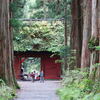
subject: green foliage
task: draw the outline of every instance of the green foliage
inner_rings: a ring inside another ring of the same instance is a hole
[[[100,63],[95,63],[97,64],[93,64],[92,67],[93,68],[100,67]]]
[[[60,49],[60,55],[63,57],[67,57],[71,56],[71,48],[68,46],[62,46]]]
[[[42,50],[42,51],[46,50],[56,52],[61,51],[59,50],[63,44],[64,40],[64,33],[63,29],[64,27],[62,23],[63,22],[58,21],[54,23],[48,22],[42,21],[44,22],[35,22],[30,24],[32,25],[28,25],[31,23],[27,23],[29,22],[23,24],[22,29],[21,26],[18,32],[16,31],[15,30],[14,37],[14,50],[19,51],[34,50],[39,50],[37,51]]]
[[[5,85],[4,81],[1,79],[0,80],[0,86]]]
[[[40,65],[41,67],[40,62],[40,58],[31,58],[31,57],[27,59],[23,62],[24,71],[27,73],[33,72],[34,70],[39,72],[40,70]]]
[[[96,50],[100,50],[100,46],[95,46]]]
[[[100,100],[100,93],[98,93],[94,95],[93,100]]]
[[[49,17],[52,18],[66,18],[66,16],[68,19],[71,13],[71,11],[70,7],[69,7],[72,1],[73,0],[63,0],[57,1],[59,0],[53,0],[55,1],[51,1],[46,4],[47,8],[48,8],[48,12],[47,12]],[[67,16],[65,15],[65,8],[67,8],[66,12],[67,14]]]
[[[61,88],[57,90],[57,94],[60,96],[61,100],[99,100],[100,96],[99,93],[100,95],[100,83],[99,81],[95,81],[95,82],[89,79],[88,76],[88,69],[84,70],[84,71],[77,70],[73,70],[66,72],[65,77],[63,79],[62,84],[62,88]],[[87,70],[87,73],[86,71]]]
[[[75,56],[76,52],[75,50],[70,50],[72,49],[68,46],[61,46],[59,50],[59,51],[61,58],[65,58],[66,56],[68,69],[73,69],[72,66],[74,66],[76,58]]]
[[[27,26],[22,27],[19,22],[16,22],[16,20],[12,20],[12,26],[13,26],[15,30],[14,31],[14,50],[18,51],[35,50],[46,50],[56,52],[62,51],[60,50],[63,46],[64,38],[64,27],[63,23],[59,21],[57,22],[48,22],[44,25],[43,26],[42,22],[38,23],[38,24],[34,22],[34,26],[32,22],[27,23],[26,21]],[[16,19],[23,18],[44,18],[45,15],[46,14],[46,17],[51,18],[60,18],[65,17],[64,10],[66,6],[67,3],[68,5],[68,11],[66,11],[69,19],[71,12],[70,6],[71,0],[63,0],[59,1],[59,2],[55,0],[53,1],[48,1],[44,2],[43,0],[19,0],[21,1],[15,0],[11,5],[12,10],[14,10],[13,13],[13,18],[18,18]],[[46,7],[46,11],[46,13],[45,13],[44,9],[45,9],[44,7]],[[18,14],[21,13],[22,15]],[[70,25],[67,26],[70,27]],[[49,24],[51,23],[52,25]],[[19,10],[16,10],[17,9]],[[21,23],[22,25],[22,22]],[[30,26],[31,25],[33,26]]]
[[[97,48],[95,48],[98,44],[98,39],[94,37],[90,38],[90,39],[88,43],[88,46],[91,51],[93,51]]]
[[[9,87],[7,86],[6,85],[3,80],[0,79],[0,100],[10,100],[14,98],[15,96],[15,91]]]
[[[85,95],[85,97],[81,100],[100,100],[100,93],[95,94],[93,93],[89,93],[91,94]]]
[[[67,14],[67,17],[70,18],[71,16],[71,12],[70,5],[72,1],[73,0],[62,0],[58,1],[56,0],[52,1],[48,1],[46,0],[45,2],[42,0],[30,0],[26,1],[26,2],[24,6],[24,10],[25,9],[23,13],[25,13],[22,15],[26,18],[45,18],[43,17],[50,18],[66,18],[65,14],[64,9],[67,7],[67,12],[66,10]],[[67,4],[68,6],[68,7],[66,6]]]
[[[23,16],[23,9],[26,2],[26,0],[14,0],[14,1],[10,3],[10,10],[11,10],[13,14],[13,18],[18,18]]]
[[[41,9],[37,10],[34,14],[31,14],[31,18],[35,19],[38,18],[39,19],[44,18],[44,14],[43,9]]]
[[[41,7],[43,7],[43,0],[36,0],[36,4],[34,8],[37,9]]]
[[[11,19],[10,20],[10,25],[16,30],[17,30],[22,26],[22,22],[17,20],[13,18]]]

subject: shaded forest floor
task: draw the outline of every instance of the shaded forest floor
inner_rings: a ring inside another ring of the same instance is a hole
[[[40,83],[39,81],[34,82],[28,81],[20,81],[18,82],[21,87],[21,91],[20,89],[17,94],[17,98],[13,99],[16,100],[59,100],[58,96],[56,94],[57,87],[58,89],[60,86],[60,81],[45,81],[44,83]]]

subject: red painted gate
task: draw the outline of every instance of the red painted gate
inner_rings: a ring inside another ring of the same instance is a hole
[[[55,63],[55,61],[59,58],[45,58],[40,60],[42,60],[42,64],[43,68],[42,66],[44,72],[45,78],[46,79],[60,79],[61,71],[61,64],[59,63]]]
[[[31,51],[33,52],[19,52],[15,53],[15,61],[14,66],[16,78],[19,79],[19,77],[21,70],[21,62],[25,60],[21,59],[24,57],[24,58],[33,57],[37,57],[41,58],[41,70],[43,70],[44,74],[44,78],[47,79],[61,79],[60,75],[61,77],[61,63],[55,63],[55,61],[60,59],[60,57],[56,55],[56,56],[51,57],[52,53],[50,52],[42,52],[44,51],[40,52],[35,52]]]

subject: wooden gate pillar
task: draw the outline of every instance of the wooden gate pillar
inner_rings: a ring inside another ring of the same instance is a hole
[[[15,57],[14,58],[14,68],[16,79],[20,79],[21,69],[21,65],[20,61],[21,63],[21,58],[17,56]]]

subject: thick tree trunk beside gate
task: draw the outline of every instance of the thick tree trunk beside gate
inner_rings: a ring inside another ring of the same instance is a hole
[[[98,0],[97,9],[97,13],[98,11],[97,16],[97,29],[98,33],[99,45],[100,47],[100,0]],[[99,79],[100,82],[100,64],[97,69],[96,78]],[[99,62],[97,63],[100,63],[100,49],[98,55],[99,53],[99,59],[98,60]]]
[[[84,0],[83,3],[83,35],[82,48],[81,62],[81,68],[88,67],[89,67],[90,63],[89,65],[90,61],[89,63],[90,59],[90,54],[88,46],[88,41],[90,37],[91,33],[91,0],[86,1],[88,0]]]
[[[92,30],[91,34],[91,38],[95,38],[93,39],[98,40],[98,21],[97,23],[98,15],[98,0],[92,0],[92,27],[91,32]],[[92,67],[96,62],[97,64],[98,59],[98,57],[97,59],[98,53],[95,51],[94,50],[91,54],[90,65],[90,78],[94,80],[95,80],[95,74],[97,74],[93,72],[96,72],[97,68],[92,68]],[[97,45],[97,44],[96,43],[96,45]]]
[[[76,50],[76,62],[75,66],[78,67],[80,67],[81,63],[81,56],[82,42],[82,18],[83,20],[81,5],[81,0],[74,0],[72,3],[72,25],[71,40],[71,48],[75,50]]]
[[[13,49],[12,44],[12,35],[10,31],[10,27],[9,23],[10,17],[9,5],[10,1],[8,0],[0,0],[0,78],[4,80],[6,83],[7,84],[10,86],[15,86],[16,81],[15,81],[14,77],[13,64],[13,51],[12,47]]]

